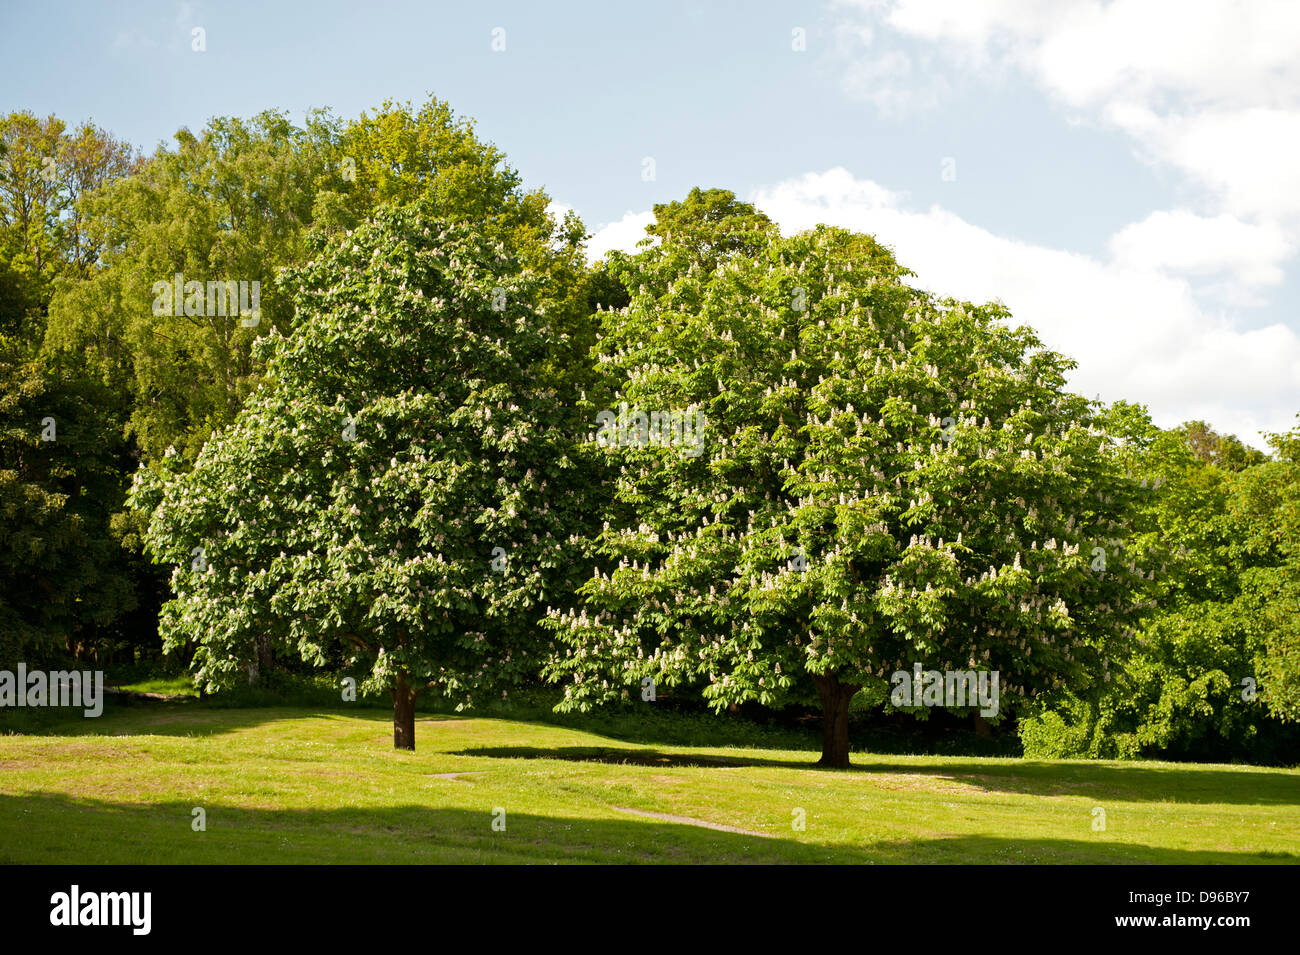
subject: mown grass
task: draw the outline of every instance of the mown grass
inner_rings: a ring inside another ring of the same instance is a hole
[[[190,701],[111,706],[100,719],[50,727],[36,734],[0,736],[0,863],[832,862],[837,863],[1292,863],[1300,861],[1300,771],[1237,766],[854,754],[851,771],[820,770],[810,750],[622,741],[590,730],[518,719],[434,715],[418,720],[416,753],[393,751],[388,715],[373,709],[221,708]],[[744,831],[718,831],[626,811],[684,817]],[[194,808],[206,812],[206,831],[193,831]],[[1105,831],[1094,830],[1094,808],[1105,810]],[[505,830],[493,830],[494,813],[504,809]]]

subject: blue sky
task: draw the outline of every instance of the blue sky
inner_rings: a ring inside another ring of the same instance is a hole
[[[432,92],[477,122],[480,134],[503,148],[529,185],[543,185],[557,204],[578,210],[593,233],[592,254],[637,240],[653,203],[682,197],[693,185],[726,187],[759,204],[789,232],[824,220],[874,233],[933,290],[976,300],[1000,298],[1052,345],[1080,361],[1072,383],[1086,394],[1143,401],[1163,425],[1199,416],[1261,447],[1260,430],[1288,430],[1300,408],[1300,280],[1295,260],[1300,220],[1300,20],[1293,4],[1257,0],[1243,8],[1226,0],[1024,0],[653,3],[169,3],[0,3],[0,107],[94,121],[149,152],[183,125],[199,129],[209,117],[281,108],[297,118],[318,105],[352,116],[390,97],[418,102]],[[204,30],[205,51],[192,49],[194,28]],[[493,50],[495,28],[504,29],[504,50]],[[654,159],[654,180],[642,177],[646,157]]]

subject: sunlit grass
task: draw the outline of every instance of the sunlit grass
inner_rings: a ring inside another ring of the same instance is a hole
[[[157,676],[126,682],[119,685],[118,689],[129,692],[158,694],[168,696],[179,696],[198,697],[198,690],[194,685],[191,677],[187,675],[163,677]]]
[[[1300,861],[1300,771],[1233,766],[854,754],[850,771],[817,770],[808,751],[631,743],[573,728],[507,719],[430,716],[417,722],[417,752],[393,751],[390,721],[379,711],[324,712],[298,708],[226,709],[181,703],[117,708],[90,724],[92,735],[0,735],[0,863],[464,862],[1054,862],[1248,863]],[[741,830],[717,831],[644,814],[671,815]],[[196,807],[206,813],[206,832],[192,830]],[[1105,830],[1094,829],[1097,807],[1105,812]]]

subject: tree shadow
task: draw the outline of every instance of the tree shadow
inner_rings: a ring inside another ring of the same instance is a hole
[[[207,804],[197,795],[193,804],[173,801],[147,805],[44,793],[19,796],[0,795],[0,864],[148,864],[171,863],[216,864],[291,863],[295,864],[576,863],[687,863],[732,862],[768,864],[829,862],[852,865],[865,860],[853,847],[828,847],[647,819],[548,816],[517,809],[506,796],[486,797],[480,810],[403,805],[382,808],[266,809]],[[191,830],[195,807],[205,808],[205,832]],[[493,829],[494,819],[504,821],[504,831]]]
[[[267,809],[176,801],[147,804],[39,793],[0,796],[0,864],[392,864],[547,863],[954,864],[1153,864],[1294,863],[1300,860],[1287,853],[1168,849],[1115,841],[1099,834],[1097,839],[1018,839],[979,835],[865,842],[859,845],[828,845],[816,843],[816,817],[809,816],[807,832],[773,834],[770,838],[653,820],[547,816],[485,802],[480,810],[419,806]],[[205,809],[205,831],[193,830],[195,806]],[[504,818],[505,830],[494,830],[493,821]]]
[[[453,752],[448,755],[500,759],[547,759],[615,765],[629,765],[668,768],[700,767],[719,768],[773,767],[780,768],[817,768],[815,763],[804,763],[797,760],[787,761],[750,756],[728,757],[691,753],[667,753],[658,750],[597,746],[539,747],[521,746],[500,746],[496,747],[472,747]]]
[[[1281,851],[1231,852],[1216,850],[1186,850],[1115,841],[1100,834],[1094,839],[1007,838],[983,835],[968,835],[916,840],[901,840],[873,843],[869,850],[887,857],[878,861],[896,864],[970,865],[975,864],[1032,865],[1210,865],[1239,864],[1243,865],[1296,864],[1300,857]]]
[[[940,765],[899,762],[872,762],[855,768],[871,773],[914,774],[938,777],[977,787],[986,791],[1043,796],[1076,796],[1132,802],[1152,802],[1249,805],[1300,805],[1300,775],[1275,770],[1207,768],[1202,764],[1163,764],[1100,762],[1081,760],[1047,762],[1022,759],[1006,762],[948,759]]]
[[[309,718],[364,720],[392,724],[392,711],[376,707],[358,707],[354,709],[324,708],[293,704],[277,706],[227,706],[212,702],[193,700],[125,700],[108,697],[101,717],[83,717],[80,710],[63,714],[43,714],[40,722],[14,721],[8,726],[0,721],[0,741],[10,730],[20,735],[51,737],[155,735],[181,737],[209,737],[276,722]],[[417,722],[466,719],[458,714],[417,714]]]
[[[1043,796],[1075,796],[1115,801],[1256,805],[1300,805],[1300,776],[1279,772],[1201,768],[1201,764],[1175,764],[1155,766],[1077,761],[1068,762],[945,760],[942,764],[878,761],[869,754],[855,753],[850,768],[838,769],[796,759],[783,760],[757,756],[726,757],[694,753],[676,753],[650,749],[591,746],[547,747],[509,746],[464,748],[451,755],[504,759],[539,759],[661,767],[745,768],[762,767],[849,774],[924,776],[966,784],[984,791]]]

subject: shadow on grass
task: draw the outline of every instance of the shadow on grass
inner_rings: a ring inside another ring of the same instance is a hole
[[[354,703],[341,703],[337,696],[314,699],[277,698],[269,691],[242,691],[204,699],[163,700],[117,695],[106,696],[102,717],[85,719],[79,709],[0,710],[0,737],[9,732],[31,735],[62,736],[132,732],[206,736],[309,713],[339,715],[374,721],[391,721],[392,707],[384,700],[366,698]],[[490,701],[481,707],[458,713],[448,702],[429,698],[417,704],[416,720],[477,719],[506,720],[594,734],[624,743],[666,746],[728,746],[819,751],[820,742],[817,734],[754,722],[748,719],[662,709],[648,714],[644,709],[612,707],[581,714],[559,714],[533,700]]]
[[[776,768],[817,768],[815,762],[805,762],[798,760],[783,760],[744,756],[726,757],[692,753],[668,753],[655,750],[592,746],[551,747],[504,746],[500,747],[477,747],[462,749],[449,755],[502,759],[548,759],[616,765],[630,765],[666,768],[700,767],[725,768],[771,767]]]
[[[333,718],[371,721],[392,725],[391,711],[373,707],[358,707],[353,709],[313,707],[300,705],[268,707],[230,707],[209,701],[186,700],[166,701],[108,697],[101,717],[85,718],[79,709],[60,712],[50,708],[23,719],[0,721],[0,741],[9,732],[33,736],[70,737],[89,735],[146,735],[207,737],[280,721],[307,718]],[[418,713],[417,721],[433,721],[468,718],[454,714]]]
[[[486,801],[480,810],[405,805],[381,808],[259,809],[206,804],[206,831],[191,831],[194,804],[174,802],[145,805],[44,794],[0,797],[0,864],[51,862],[58,864],[142,863],[251,864],[279,863],[332,864],[522,863],[585,862],[593,863],[828,862],[855,864],[864,861],[864,853],[849,847],[826,847],[785,839],[731,833],[654,820],[551,817],[518,810],[505,798],[505,831],[492,829],[499,798]]]
[[[943,764],[878,762],[869,754],[853,753],[854,765],[847,769],[832,769],[798,759],[786,760],[746,756],[728,757],[612,747],[542,747],[508,746],[465,748],[451,755],[505,759],[542,759],[662,767],[746,768],[761,767],[863,775],[918,775],[962,783],[988,791],[1043,796],[1082,796],[1137,802],[1217,803],[1247,805],[1300,805],[1300,776],[1277,772],[1202,768],[1198,763],[1150,767],[1139,763],[1127,764],[1076,762],[1047,763],[1021,760],[1009,763],[946,758]]]
[[[1083,796],[1124,801],[1248,805],[1300,805],[1300,776],[1293,773],[1261,771],[1253,768],[1232,769],[1206,768],[1201,764],[1100,763],[1084,761],[1052,762],[1022,760],[1006,763],[953,759],[940,765],[882,762],[860,767],[868,772],[927,775],[957,781],[989,791],[1044,796]]]
[[[1170,849],[1104,839],[1013,839],[979,835],[884,841],[857,846],[816,844],[816,817],[809,818],[809,830],[799,836],[764,838],[651,820],[553,817],[520,811],[506,803],[505,831],[493,831],[494,805],[477,810],[406,805],[382,808],[258,809],[207,804],[205,832],[191,831],[193,805],[174,801],[148,805],[43,794],[0,795],[0,864],[193,864],[664,863],[979,864],[996,863],[1185,864],[1297,862],[1296,856],[1278,852],[1236,853],[1220,851]]]

